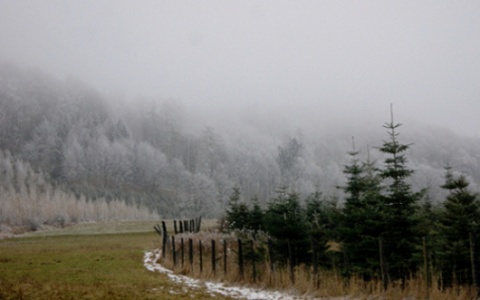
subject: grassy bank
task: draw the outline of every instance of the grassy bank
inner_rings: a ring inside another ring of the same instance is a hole
[[[11,238],[0,241],[0,299],[187,299],[208,299],[212,297],[201,289],[193,290],[171,282],[164,275],[147,271],[143,266],[143,256],[145,251],[159,247],[160,238],[153,230],[149,223],[137,223],[90,224],[40,233],[32,233],[20,238]],[[217,295],[215,299],[229,299]]]

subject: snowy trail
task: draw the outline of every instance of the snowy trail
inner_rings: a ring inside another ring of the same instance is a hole
[[[239,299],[258,300],[260,299],[265,300],[285,300],[308,299],[313,299],[289,295],[275,291],[269,291],[244,287],[226,286],[221,283],[197,280],[183,275],[174,274],[171,270],[165,268],[158,263],[160,256],[160,251],[157,250],[152,252],[146,252],[144,256],[144,265],[149,271],[162,273],[167,275],[171,281],[182,284],[195,289],[206,288],[212,295],[219,294]],[[335,298],[336,300],[347,299],[351,299],[349,298]],[[319,300],[321,298],[315,298]],[[321,299],[325,300],[327,299],[323,298]]]

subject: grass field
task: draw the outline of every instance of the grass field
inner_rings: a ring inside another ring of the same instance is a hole
[[[212,297],[208,292],[200,288],[195,289],[173,283],[163,274],[149,272],[143,265],[143,258],[145,251],[160,247],[160,238],[153,229],[154,222],[127,222],[125,223],[93,224],[79,225],[58,230],[30,233],[20,237],[11,238],[0,241],[0,299],[211,299]],[[215,295],[215,299],[231,299],[220,295]]]

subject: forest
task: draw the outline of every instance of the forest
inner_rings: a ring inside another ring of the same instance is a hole
[[[233,188],[239,188],[247,204],[257,203],[265,209],[280,187],[286,186],[298,193],[301,200],[314,193],[322,194],[322,200],[342,208],[349,196],[342,187],[349,181],[343,170],[351,159],[352,145],[355,144],[358,159],[382,165],[385,154],[379,151],[386,134],[381,123],[375,129],[358,123],[354,143],[348,126],[321,128],[304,128],[288,121],[288,116],[272,116],[253,111],[241,110],[228,114],[207,115],[208,108],[198,111],[174,99],[138,99],[131,101],[109,95],[105,95],[75,78],[59,80],[41,71],[23,68],[9,64],[0,64],[0,134],[1,166],[2,186],[0,209],[0,224],[22,224],[33,218],[22,214],[23,208],[14,208],[15,199],[22,198],[26,201],[22,207],[34,206],[41,193],[49,199],[58,198],[51,206],[60,207],[61,199],[75,199],[80,207],[101,203],[106,212],[109,205],[120,205],[141,210],[151,217],[222,217],[228,205]],[[413,124],[400,128],[401,138],[409,146],[406,164],[413,173],[407,179],[414,192],[423,193],[419,203],[441,204],[449,193],[440,187],[444,184],[445,167],[450,166],[453,176],[464,176],[473,192],[478,191],[480,174],[480,139],[463,137],[445,129]],[[52,219],[68,222],[83,219],[60,211],[53,217],[46,217],[36,223]],[[6,212],[17,211],[18,219]]]

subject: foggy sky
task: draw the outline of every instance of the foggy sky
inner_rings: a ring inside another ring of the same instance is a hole
[[[334,117],[337,121],[368,122],[380,125],[388,121],[390,104],[394,104],[396,119],[404,123],[411,119],[452,129],[457,132],[480,137],[480,1],[277,1],[132,1],[80,0],[72,1],[0,0],[0,60],[43,70],[61,79],[70,76],[78,77],[103,93],[131,98],[173,98],[189,106],[219,113],[225,110],[260,111],[267,118],[278,116],[319,124]]]

